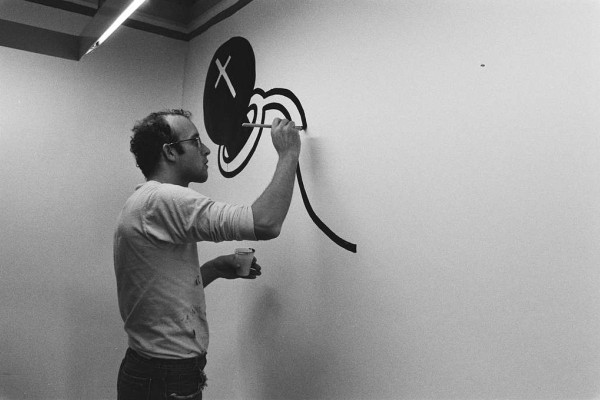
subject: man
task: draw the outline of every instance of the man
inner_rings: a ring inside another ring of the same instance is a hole
[[[151,114],[135,124],[131,141],[131,150],[146,179],[126,202],[119,216],[114,238],[114,261],[120,310],[128,337],[129,346],[120,368],[118,379],[118,400],[155,399],[201,399],[206,379],[204,372],[208,342],[208,329],[203,288],[218,278],[237,279],[234,255],[224,255],[205,263],[200,267],[196,243],[200,241],[218,242],[228,240],[269,240],[278,236],[290,205],[301,144],[298,132],[291,121],[275,119],[271,131],[272,141],[279,157],[272,181],[251,206],[238,206],[214,201],[187,187],[191,182],[204,183],[208,177],[208,149],[202,142],[189,112],[181,110],[168,110]],[[261,274],[261,269],[254,258],[249,280]]]

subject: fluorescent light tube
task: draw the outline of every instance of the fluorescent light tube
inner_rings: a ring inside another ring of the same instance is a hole
[[[91,47],[85,54],[87,55],[101,45],[109,36],[113,34],[116,29],[138,8],[147,0],[134,0],[119,16]]]

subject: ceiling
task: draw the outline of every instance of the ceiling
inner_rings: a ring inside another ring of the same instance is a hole
[[[89,48],[124,9],[130,4],[132,0],[0,0],[0,46],[4,46],[74,60],[80,60]],[[188,41],[197,36],[216,23],[234,13],[252,0],[147,0],[123,25],[133,28],[172,38],[177,40]]]

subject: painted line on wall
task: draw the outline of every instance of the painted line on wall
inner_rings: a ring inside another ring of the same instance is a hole
[[[357,245],[349,242],[343,239],[336,234],[317,216],[312,207],[308,198],[304,185],[300,169],[300,164],[298,163],[296,174],[302,198],[306,209],[309,215],[317,227],[327,236],[334,242],[343,248],[351,252],[356,253],[357,251]]]

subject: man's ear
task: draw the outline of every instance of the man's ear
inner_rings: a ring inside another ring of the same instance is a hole
[[[173,146],[167,145],[168,144],[163,144],[162,151],[162,153],[164,157],[167,162],[174,162],[176,157],[176,152]]]

